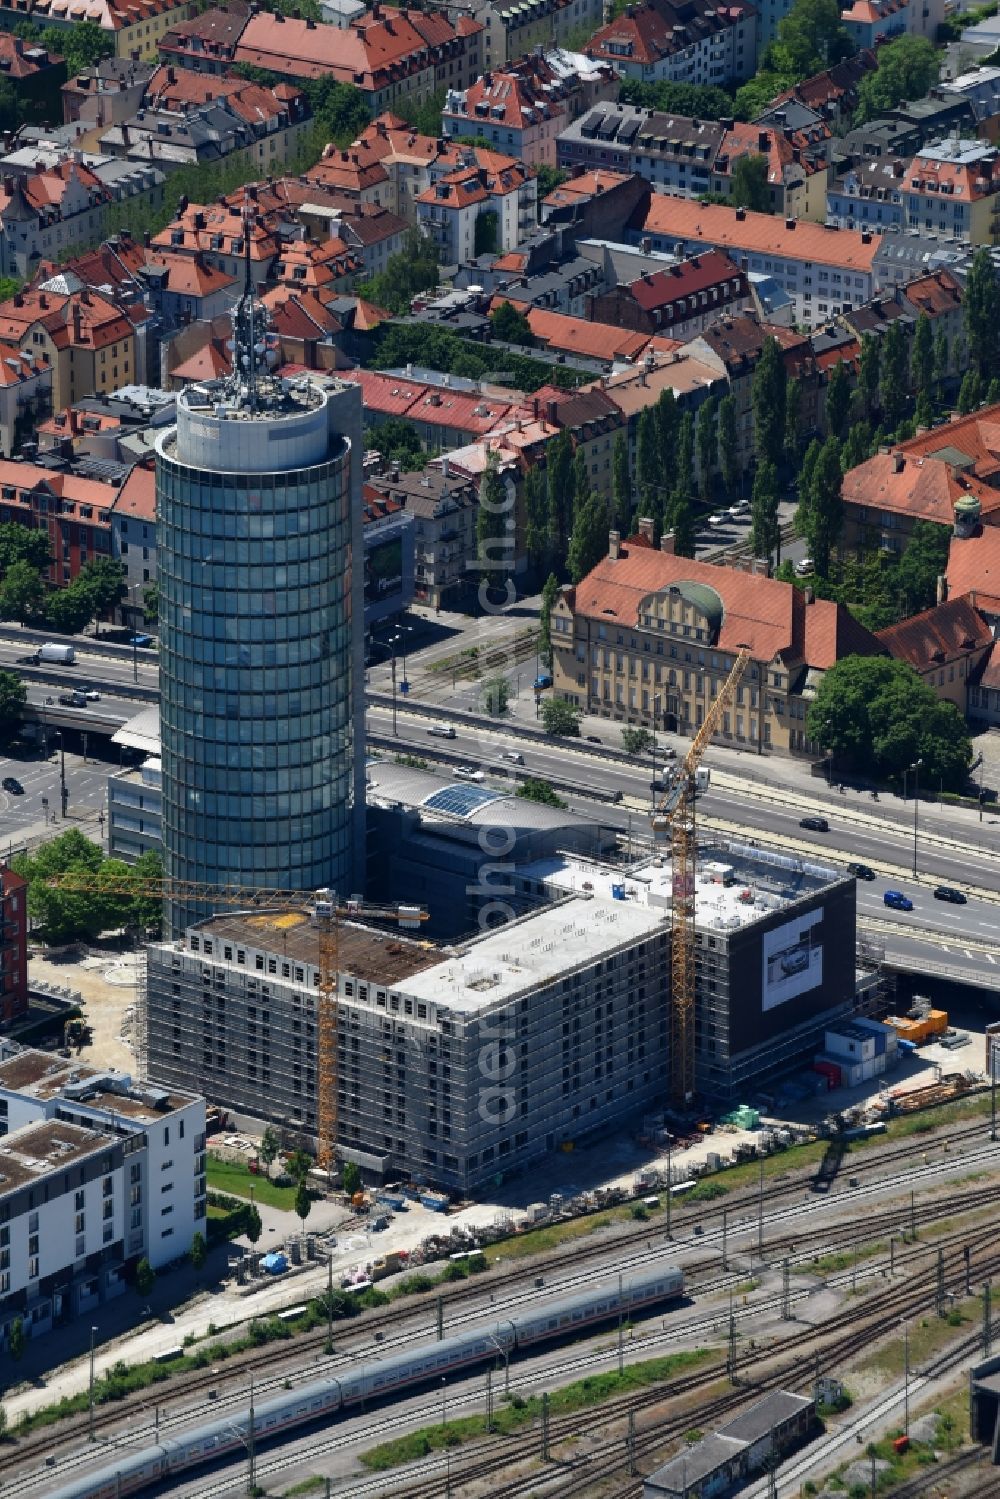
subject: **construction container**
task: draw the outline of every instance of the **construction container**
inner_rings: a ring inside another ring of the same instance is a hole
[[[813,1065],[816,1072],[827,1079],[828,1088],[833,1089],[841,1086],[841,1067],[831,1060],[823,1057],[817,1057]]]

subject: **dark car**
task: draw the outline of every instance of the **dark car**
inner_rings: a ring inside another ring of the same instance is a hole
[[[808,816],[801,819],[799,825],[801,828],[813,831],[825,833],[829,831],[829,825],[827,819],[819,816]]]
[[[602,744],[603,742],[599,736],[593,735],[586,735],[586,742],[598,744]]]
[[[13,795],[19,795],[23,794],[23,787],[17,779],[11,776],[3,778],[1,785],[3,790]]]
[[[153,641],[152,637],[147,634],[141,633],[135,633],[129,637],[128,644],[134,647],[148,647],[152,645]]]
[[[853,863],[848,866],[849,873],[857,879],[865,881],[873,881],[877,878],[875,872],[868,866],[862,863]]]
[[[890,889],[884,892],[883,901],[886,906],[897,910],[910,911],[914,909],[912,900],[902,892]]]
[[[954,887],[943,885],[936,887],[933,893],[935,899],[955,904],[967,904],[967,898],[965,894]]]
[[[59,703],[63,705],[75,707],[85,707],[87,704],[87,700],[83,693],[79,692],[59,694]]]

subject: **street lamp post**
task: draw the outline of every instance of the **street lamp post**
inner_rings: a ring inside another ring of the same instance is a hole
[[[916,878],[918,870],[918,826],[919,790],[919,770],[923,763],[922,757],[908,767],[914,778],[914,813],[913,836],[913,850],[912,873]],[[905,775],[904,771],[904,787],[905,785]]]
[[[59,736],[60,762],[60,782],[61,814],[64,820],[67,814],[68,800],[68,791],[66,782],[64,737],[61,730]]]
[[[88,1405],[88,1438],[90,1442],[95,1441],[94,1422],[94,1394],[95,1372],[95,1339],[98,1328],[92,1324],[90,1331],[89,1382]]]

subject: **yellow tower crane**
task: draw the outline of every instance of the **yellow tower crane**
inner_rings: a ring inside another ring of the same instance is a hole
[[[702,722],[682,763],[676,769],[667,792],[652,814],[653,838],[669,835],[671,850],[671,971],[670,1040],[671,1100],[676,1106],[685,1107],[693,1096],[695,1081],[695,883],[697,850],[695,824],[696,771],[725,711],[731,703],[750,660],[750,647],[741,645],[725,682]]]
[[[418,906],[373,904],[357,899],[339,900],[330,889],[307,892],[181,881],[129,875],[113,876],[76,871],[49,878],[48,883],[57,889],[130,896],[143,895],[164,900],[178,900],[215,907],[242,908],[252,915],[267,913],[277,915],[305,906],[312,911],[318,930],[317,1064],[317,1163],[329,1172],[335,1164],[338,1121],[337,1097],[338,1083],[337,1000],[339,965],[339,934],[341,921],[355,919],[393,922],[403,930],[417,929],[430,913]]]

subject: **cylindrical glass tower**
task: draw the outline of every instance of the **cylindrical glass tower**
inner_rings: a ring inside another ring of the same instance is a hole
[[[166,879],[304,890],[330,886],[347,895],[352,885],[356,743],[352,695],[353,611],[351,441],[333,429],[327,393],[307,381],[274,381],[253,352],[256,377],[189,387],[178,397],[177,424],[157,442],[157,483],[163,838]],[[206,906],[178,898],[167,902],[167,923],[172,937],[206,913]]]

